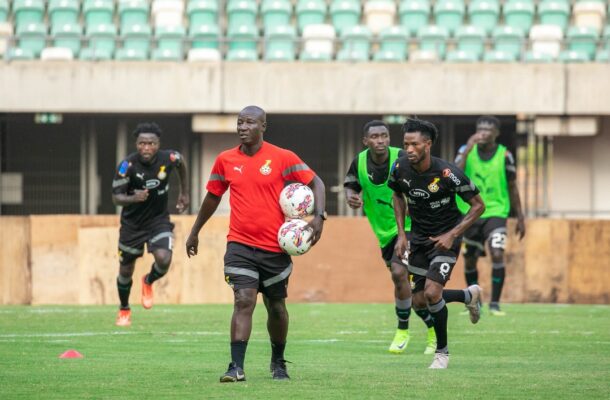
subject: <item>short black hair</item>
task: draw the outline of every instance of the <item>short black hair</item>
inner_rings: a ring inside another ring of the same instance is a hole
[[[402,130],[403,134],[410,132],[419,132],[423,135],[427,137],[434,143],[435,143],[438,136],[438,130],[435,125],[428,121],[423,120],[416,118],[408,118],[402,126]]]
[[[365,124],[363,128],[363,132],[364,136],[368,136],[368,132],[371,127],[380,126],[384,126],[388,131],[389,133],[389,125],[383,121],[379,120],[371,120]]]
[[[145,123],[140,123],[138,124],[133,132],[133,135],[136,139],[141,133],[152,133],[156,135],[158,137],[160,137],[162,132],[160,127],[154,122],[143,122]]]
[[[484,116],[480,116],[477,120],[476,125],[478,125],[481,123],[487,123],[493,125],[498,131],[500,128],[501,124],[499,120],[499,119],[494,116],[490,115],[482,115]]]

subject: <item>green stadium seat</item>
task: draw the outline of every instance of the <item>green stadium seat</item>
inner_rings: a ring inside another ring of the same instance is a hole
[[[82,28],[78,23],[66,23],[61,25],[55,25],[51,27],[51,34],[53,38],[53,46],[60,48],[67,48],[71,50],[74,57],[78,56],[81,48]]]
[[[8,0],[0,0],[0,24],[1,22],[5,22],[8,20],[9,10],[9,4]]]
[[[135,60],[148,59],[150,49],[152,33],[151,29],[149,25],[127,25],[121,32],[121,37],[123,44],[122,51],[117,54],[116,58],[122,60]]]
[[[84,57],[81,51],[81,59],[111,59],[114,54],[116,46],[117,32],[116,26],[113,24],[101,24],[97,25],[86,26],[86,33],[89,43],[87,51],[83,50],[85,53]]]
[[[178,61],[183,59],[185,51],[184,47],[185,37],[185,27],[173,25],[175,26],[157,26],[155,30],[155,38],[157,43],[157,47],[153,53],[153,59],[156,60]]]
[[[602,36],[603,40],[602,43],[602,47],[607,50],[610,50],[610,25],[609,25],[605,27]]]
[[[379,34],[379,49],[374,55],[374,60],[377,61],[399,62],[407,59],[408,52],[407,43],[409,36],[408,30],[403,26],[396,26],[387,28]]]
[[[83,13],[85,20],[85,26],[87,27],[97,25],[104,25],[113,24],[114,5],[113,0],[85,0],[83,6]]]
[[[234,31],[243,26],[251,26],[256,27],[258,6],[255,0],[229,0],[227,5],[228,31]]]
[[[65,24],[74,24],[79,22],[80,10],[80,4],[78,0],[50,0],[48,8],[51,29],[55,26],[59,26]]]
[[[607,49],[600,49],[596,54],[595,61],[597,62],[601,62],[610,63],[610,51]]]
[[[103,49],[101,48],[97,49],[87,48],[81,50],[79,57],[80,60],[93,61],[107,61],[112,59],[112,53],[107,49]]]
[[[469,51],[458,50],[454,50],[447,53],[446,60],[447,62],[456,63],[471,63],[476,62],[480,59],[476,54]]]
[[[525,34],[521,29],[508,26],[501,26],[494,29],[492,36],[495,50],[510,54],[516,59],[521,58],[522,49],[525,42]]]
[[[337,33],[340,34],[346,29],[356,26],[360,23],[361,13],[361,5],[359,0],[333,0],[330,7],[330,12],[332,23]]]
[[[470,25],[479,27],[483,29],[488,36],[497,25],[500,13],[500,7],[497,0],[475,0],[468,5],[468,12]]]
[[[367,27],[359,25],[350,28],[346,28],[341,36],[342,46],[341,50],[337,53],[337,60],[342,61],[368,61],[371,45],[371,41],[372,33]]]
[[[300,32],[303,32],[306,26],[324,24],[326,19],[327,7],[325,0],[298,0],[296,11],[297,25]]]
[[[23,49],[18,47],[11,47],[5,55],[5,59],[12,61],[25,61],[34,60],[35,58],[34,54],[31,50],[27,49]]]
[[[524,61],[527,63],[550,63],[554,61],[554,58],[552,54],[548,53],[544,53],[533,51],[529,51],[525,53]]]
[[[483,59],[486,63],[509,63],[517,61],[515,54],[499,50],[493,50],[485,53]]]
[[[544,25],[555,25],[560,27],[564,33],[569,23],[570,13],[570,3],[564,0],[543,0],[538,7],[538,11],[540,23]]]
[[[440,0],[435,3],[433,10],[437,26],[446,28],[449,34],[453,35],[457,28],[463,25],[463,22],[465,10],[464,4],[462,0]]]
[[[152,53],[152,60],[159,61],[165,61],[178,62],[184,60],[184,55],[174,49],[165,49],[155,48]]]
[[[219,13],[218,0],[190,0],[187,5],[187,13],[189,21],[189,29],[201,26],[217,26],[219,22],[218,15]]]
[[[419,48],[421,50],[429,52],[435,52],[438,59],[443,59],[446,51],[446,42],[449,36],[447,28],[439,26],[430,25],[420,28],[417,35],[420,41]]]
[[[296,53],[296,29],[291,25],[274,26],[265,32],[265,42],[264,61],[294,61]]]
[[[14,23],[16,28],[32,24],[42,23],[45,9],[45,5],[43,0],[15,0],[13,4]]]
[[[191,48],[201,48],[214,49],[219,50],[220,36],[220,28],[216,25],[207,25],[193,26],[191,25],[189,29],[189,36],[191,40]]]
[[[46,46],[46,39],[47,29],[45,25],[41,23],[29,23],[31,24],[17,26],[17,30],[16,34],[18,47],[22,49],[31,51],[35,58],[39,57],[41,52]]]
[[[324,52],[313,52],[305,50],[303,50],[300,55],[299,59],[304,62],[327,62],[332,60],[332,56],[330,53]]]
[[[532,0],[510,0],[504,4],[503,12],[505,23],[508,26],[519,29],[525,33],[528,33],[533,24],[535,12],[535,6]]]
[[[485,31],[481,28],[474,26],[462,26],[457,29],[455,35],[457,42],[457,50],[460,51],[475,55],[477,60],[481,59],[485,46]]]
[[[270,30],[274,27],[285,26],[291,24],[292,10],[292,5],[290,0],[263,0],[261,7],[261,12],[264,30],[266,32]]]
[[[236,29],[228,32],[228,50],[226,59],[230,61],[254,61],[258,59],[258,31],[256,27],[251,25],[243,25]]]
[[[586,53],[579,51],[564,50],[560,53],[559,58],[560,61],[566,63],[585,63],[591,61],[591,60]]]
[[[133,26],[144,26],[149,24],[149,3],[145,0],[120,0],[118,4],[118,10],[120,21],[120,30],[121,32],[129,30]]]
[[[400,25],[404,26],[408,31],[410,36],[415,36],[420,28],[428,25],[428,23],[430,12],[430,4],[428,0],[401,0],[399,7],[399,13]]]
[[[580,52],[586,54],[590,61],[594,58],[597,47],[597,43],[598,37],[596,28],[590,27],[576,27],[574,26],[569,28],[567,35],[568,46],[568,50]]]

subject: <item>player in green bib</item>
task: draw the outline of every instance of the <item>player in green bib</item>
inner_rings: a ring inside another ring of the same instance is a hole
[[[492,292],[490,306],[490,315],[502,316],[506,313],[500,310],[500,299],[506,274],[504,256],[506,241],[506,221],[512,208],[517,218],[516,232],[521,240],[525,234],[525,226],[519,193],[516,183],[516,170],[514,158],[506,147],[496,142],[500,132],[500,121],[494,116],[482,116],[477,121],[475,134],[470,137],[466,145],[462,146],[458,152],[455,162],[456,166],[462,169],[479,190],[486,207],[485,211],[481,216],[464,234],[464,266],[467,285],[478,284],[477,262],[479,257],[486,255],[485,247],[488,243],[492,264]],[[467,213],[469,206],[458,198],[457,203],[462,213]]]
[[[382,256],[394,282],[395,308],[398,324],[397,331],[389,349],[391,353],[399,354],[406,350],[410,337],[408,327],[412,305],[411,292],[411,285],[404,255],[395,254],[394,249],[398,233],[392,201],[393,192],[387,185],[390,172],[390,167],[397,158],[403,154],[403,150],[389,146],[390,140],[389,127],[383,121],[373,120],[365,125],[363,131],[363,143],[366,148],[352,162],[345,178],[344,185],[347,204],[354,210],[362,207],[377,238],[381,249]],[[426,324],[428,328],[427,346],[424,354],[434,354],[436,347],[436,337],[431,316],[426,307],[419,309],[414,309],[417,314]],[[405,223],[405,230],[410,230],[410,220],[407,216]]]

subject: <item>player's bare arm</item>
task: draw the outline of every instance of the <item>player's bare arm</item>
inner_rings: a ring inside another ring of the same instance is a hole
[[[222,198],[208,192],[205,197],[200,208],[196,220],[186,241],[186,248],[187,256],[190,257],[198,254],[198,235],[205,223],[206,223],[216,210]]]
[[[127,193],[114,194],[112,195],[113,203],[117,206],[126,206],[131,204],[143,202],[147,200],[149,195],[148,189],[140,190],[136,189],[132,195],[126,194]]]
[[[346,187],[345,189],[345,193],[346,201],[349,207],[353,209],[358,209],[363,206],[363,202],[361,196],[361,194],[357,192],[352,189]]]
[[[394,213],[397,225],[398,232],[397,233],[397,239],[395,247],[395,254],[404,254],[408,247],[408,242],[405,231],[404,227],[404,223],[407,212],[407,207],[405,199],[403,195],[395,192],[392,199],[393,203]]]
[[[466,160],[470,152],[473,148],[475,144],[477,144],[480,140],[480,133],[476,133],[471,135],[466,144],[466,147],[461,151],[457,154],[455,161],[455,165],[462,170],[466,169],[465,168]]]
[[[480,195],[478,194],[467,201],[470,206],[468,213],[464,217],[462,221],[451,230],[438,236],[429,238],[435,243],[435,247],[442,250],[449,250],[452,246],[456,238],[460,236],[482,215],[485,210],[485,206]]]
[[[513,181],[509,181],[509,195],[510,199],[511,209],[514,210],[517,218],[517,223],[515,231],[518,235],[520,240],[524,237],[526,232],[526,228],[525,224],[524,217],[521,205],[520,197],[517,185],[515,180],[511,180]]]
[[[318,242],[321,236],[325,218],[325,186],[322,180],[316,175],[308,185],[312,190],[314,194],[314,213],[315,217],[310,221],[308,225],[312,230],[311,242],[313,247]]]

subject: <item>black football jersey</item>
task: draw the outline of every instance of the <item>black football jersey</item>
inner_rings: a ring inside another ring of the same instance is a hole
[[[392,166],[388,186],[396,192],[404,194],[406,198],[409,214],[412,219],[412,241],[416,243],[426,243],[431,236],[437,236],[449,231],[457,225],[463,217],[456,205],[455,194],[459,195],[464,201],[468,201],[479,193],[478,189],[474,185],[458,167],[436,157],[431,157],[431,165],[428,170],[420,174],[412,167],[407,157],[403,156],[397,159]]]
[[[133,194],[136,189],[141,190],[148,189],[149,195],[145,202],[131,204],[123,207],[121,215],[121,223],[136,227],[140,229],[161,219],[169,219],[168,204],[169,178],[173,170],[181,164],[182,156],[178,152],[171,150],[159,150],[151,164],[142,163],[137,152],[129,155],[121,162],[117,168],[113,182],[113,194]]]

